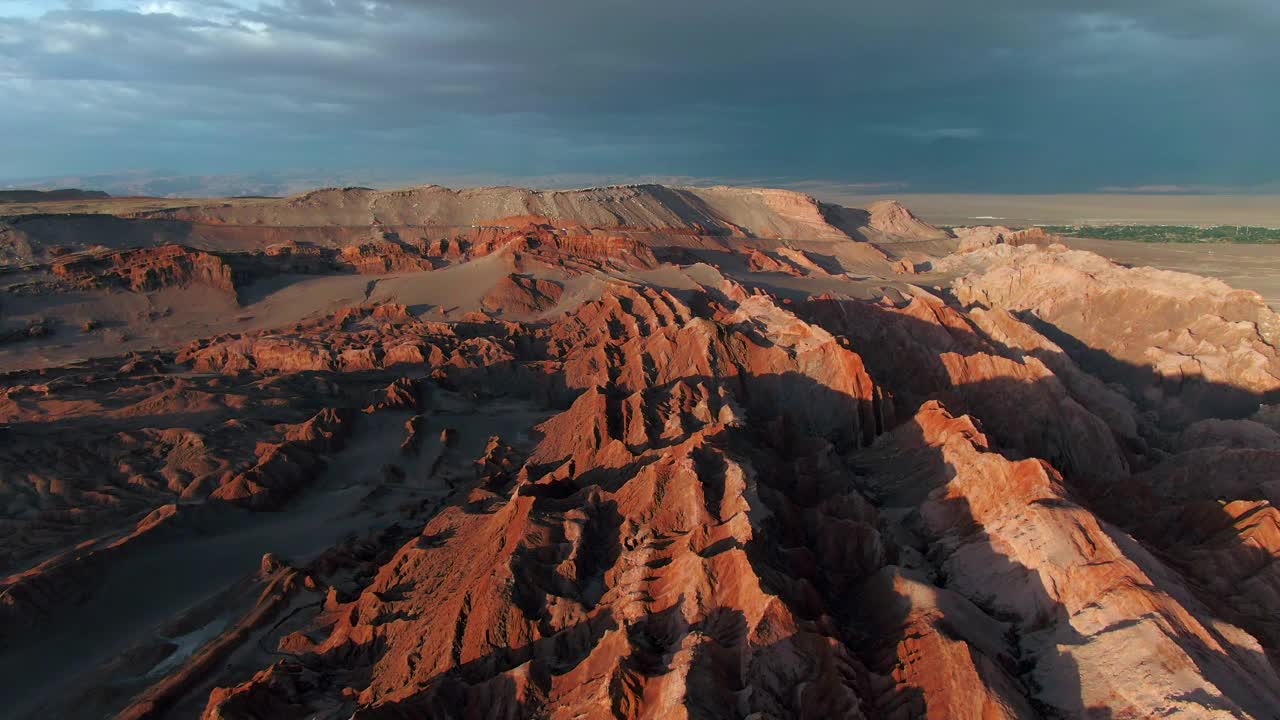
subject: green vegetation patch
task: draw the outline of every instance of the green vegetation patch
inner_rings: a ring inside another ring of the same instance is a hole
[[[1062,236],[1155,243],[1221,243],[1280,244],[1280,228],[1226,225],[1208,227],[1161,225],[1105,225],[1099,226],[1084,225],[1080,226],[1044,226],[1045,231]]]

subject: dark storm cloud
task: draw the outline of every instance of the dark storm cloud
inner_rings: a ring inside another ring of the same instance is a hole
[[[1280,7],[1273,0],[1073,2],[1025,0],[863,2],[623,1],[408,0],[150,1],[103,0],[70,4],[0,0],[0,89],[9,99],[0,132],[11,144],[0,157],[0,177],[162,166],[195,173],[286,168],[455,168],[513,175],[665,173],[724,177],[909,182],[916,189],[1068,190],[1124,185],[1254,185],[1276,180],[1280,144],[1273,141],[1280,100],[1273,88],[1280,70]]]

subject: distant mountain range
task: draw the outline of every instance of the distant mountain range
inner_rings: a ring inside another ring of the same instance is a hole
[[[688,186],[728,185],[781,187],[830,197],[845,194],[863,194],[904,191],[907,185],[899,182],[851,183],[825,183],[783,178],[737,178],[658,175],[564,174],[521,177],[454,171],[394,172],[385,170],[319,171],[279,171],[232,174],[189,174],[160,170],[134,170],[115,173],[0,179],[0,190],[49,190],[65,188],[88,188],[104,191],[114,196],[190,197],[286,196],[318,188],[358,186],[385,189],[432,184],[460,187],[507,185],[545,189],[565,189],[636,183]]]
[[[69,200],[99,199],[109,197],[107,192],[92,190],[83,190],[71,188],[62,188],[50,190],[0,190],[0,203],[24,203]]]
[[[162,171],[127,171],[118,173],[31,178],[12,180],[0,184],[0,191],[7,189],[47,190],[70,187],[91,188],[117,196],[183,197],[220,197],[254,195],[282,196],[333,183],[346,184],[396,183],[394,179],[384,176],[357,173],[343,174],[264,173],[242,174],[193,175]]]

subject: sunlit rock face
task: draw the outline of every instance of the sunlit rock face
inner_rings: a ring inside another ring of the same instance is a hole
[[[504,189],[337,190],[124,217],[18,223],[25,260],[1,299],[0,512],[0,696],[13,717],[400,718],[1027,718],[1276,717],[1280,650],[1279,497],[1280,320],[1255,294],[1192,275],[1120,266],[1033,230],[932,228],[895,202],[855,211],[785,191],[637,186],[557,193]]]

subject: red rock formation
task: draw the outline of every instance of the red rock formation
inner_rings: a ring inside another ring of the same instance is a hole
[[[1040,227],[1033,227],[1010,233],[1005,235],[1004,242],[1015,247],[1029,245],[1048,247],[1062,242],[1062,238],[1052,234]]]
[[[1103,378],[1140,388],[1141,399],[1158,406],[1172,418],[1191,419],[1218,414],[1245,416],[1257,410],[1260,398],[1280,391],[1280,320],[1254,292],[1234,290],[1221,281],[1149,268],[1125,268],[1090,253],[1075,251],[1043,252],[1033,248],[1006,249],[990,248],[990,268],[957,280],[955,293],[962,303],[1031,314],[1050,338],[1070,338],[1071,347],[1066,348],[1089,370]]]
[[[752,248],[747,256],[749,268],[754,272],[771,272],[789,274],[798,276],[802,274],[799,270],[792,265],[781,261],[760,250]]]
[[[947,232],[924,222],[902,204],[893,200],[873,202],[867,208],[869,216],[867,227],[878,235],[878,239],[944,239],[948,237]]]
[[[1062,237],[1051,234],[1039,226],[1018,230],[1002,226],[957,227],[952,231],[960,241],[956,252],[963,253],[1003,244],[1015,247],[1029,245],[1048,247],[1062,242]]]
[[[116,251],[112,253],[68,256],[56,260],[50,265],[54,274],[81,288],[110,287],[119,286],[137,292],[148,292],[167,287],[203,284],[234,294],[236,288],[230,267],[217,255],[175,245],[165,245],[160,247]]]
[[[792,265],[800,270],[803,274],[808,276],[825,277],[831,273],[816,263],[808,254],[803,251],[785,247],[781,247],[777,249],[777,253]]]
[[[701,717],[802,718],[1271,717],[1280,705],[1280,565],[1275,315],[1254,296],[1194,277],[1127,268],[1042,243],[1036,231],[937,261],[923,278],[896,276],[884,255],[852,237],[953,244],[897,205],[875,206],[865,217],[793,194],[717,189],[693,193],[641,187],[570,193],[345,190],[185,212],[223,233],[252,218],[278,223],[315,216],[325,241],[205,252],[170,246],[58,258],[61,289],[117,287],[143,293],[205,283],[233,292],[266,277],[401,272],[377,285],[398,302],[369,305],[360,278],[305,278],[304,296],[322,304],[279,325],[253,318],[292,295],[288,284],[222,329],[176,347],[0,375],[0,664],[15,717]],[[908,286],[946,271],[968,268],[950,290]],[[417,291],[434,282],[456,282],[446,303]],[[425,229],[430,214],[480,225]]]
[[[559,283],[526,276],[511,274],[500,280],[482,301],[482,306],[486,311],[510,314],[533,314],[553,307],[560,299],[563,289]]]
[[[1148,717],[1162,713],[1199,712],[1209,701],[1234,713],[1256,716],[1275,702],[1278,680],[1253,637],[1216,619],[1170,570],[1124,535],[1072,501],[1055,470],[1038,460],[1011,462],[987,446],[988,441],[968,419],[951,417],[941,406],[926,404],[912,424],[902,427],[885,449],[901,445],[910,455],[884,458],[889,467],[900,464],[936,473],[936,489],[922,499],[922,476],[883,476],[890,504],[923,502],[919,509],[923,530],[942,550],[940,569],[950,580],[947,588],[1014,622],[1019,631],[1016,653],[1032,667],[1036,702],[1065,715],[1077,715],[1091,708],[1111,708],[1126,717]],[[1138,685],[1116,667],[1140,667],[1144,681]]]
[[[384,274],[394,272],[421,271],[434,269],[434,265],[429,258],[410,253],[400,243],[385,240],[378,242],[347,246],[340,251],[339,258],[341,262],[351,266],[358,274]]]
[[[317,471],[321,455],[341,448],[343,441],[350,431],[351,418],[349,413],[326,409],[305,423],[285,429],[284,442],[259,448],[257,463],[250,469],[237,475],[209,495],[212,499],[241,504],[256,509],[273,509],[278,507]]]

